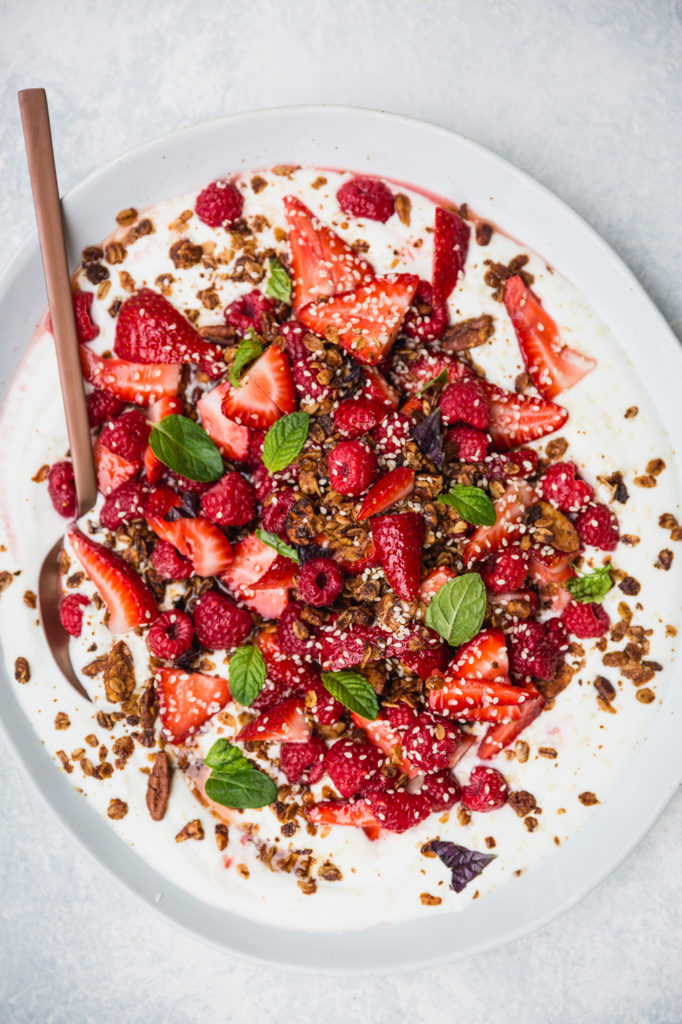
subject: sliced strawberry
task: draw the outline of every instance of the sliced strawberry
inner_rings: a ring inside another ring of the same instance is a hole
[[[522,710],[520,717],[514,721],[492,725],[485,734],[478,748],[478,757],[483,760],[494,758],[503,749],[516,739],[522,731],[536,719],[543,710],[545,703],[545,698],[539,694],[534,699],[528,702]]]
[[[414,471],[408,467],[401,466],[384,475],[370,490],[366,496],[357,515],[357,519],[361,521],[382,512],[403,499],[413,492],[415,475]]]
[[[460,275],[464,272],[468,252],[470,236],[470,227],[457,212],[437,207],[435,214],[433,267],[432,280],[434,303],[442,303],[446,301],[456,286]]]
[[[376,838],[376,831],[381,827],[364,798],[359,800],[346,800],[324,801],[308,806],[305,812],[309,821],[314,824],[348,826],[367,828],[372,830],[371,838]]]
[[[532,487],[523,481],[518,481],[509,484],[504,494],[495,503],[496,521],[494,526],[478,526],[463,549],[463,562],[468,568],[483,557],[514,541],[521,535],[522,519],[526,510],[534,500],[535,495]]]
[[[291,698],[263,712],[254,720],[242,728],[237,737],[238,741],[247,742],[259,741],[266,742],[286,742],[290,743],[307,742],[313,733],[304,712],[304,700],[300,698]]]
[[[488,399],[490,414],[488,429],[496,449],[505,451],[538,439],[559,429],[568,419],[567,409],[545,399],[505,390],[487,382],[480,381]]]
[[[190,673],[177,668],[157,668],[155,675],[155,682],[159,703],[159,713],[164,732],[171,742],[178,744],[182,743],[225,706],[231,699],[228,682],[220,677],[198,673]]]
[[[398,408],[400,397],[399,393],[393,388],[380,370],[373,366],[365,366],[363,370],[365,378],[365,384],[359,393],[363,396],[379,402],[394,409]]]
[[[399,768],[402,773],[413,779],[420,771],[414,766],[402,755],[401,736],[399,732],[391,726],[389,720],[382,715],[374,720],[369,720],[352,711],[351,716],[355,725],[364,730],[369,741],[385,753]]]
[[[285,588],[289,588],[294,585],[299,568],[298,564],[282,554],[277,556],[269,567],[257,581],[251,584],[251,590],[258,591]]]
[[[265,352],[251,367],[243,378],[239,387],[229,385],[222,400],[221,409],[223,415],[239,424],[256,429],[264,429],[268,427],[283,415],[293,412],[296,407],[296,393],[287,357],[277,345],[271,345]]]
[[[249,453],[250,433],[248,428],[229,419],[222,412],[222,402],[231,389],[230,381],[226,381],[204,394],[197,404],[197,409],[200,416],[202,426],[221,451],[224,456],[238,462],[243,462],[247,460]]]
[[[377,567],[380,563],[378,552],[372,541],[364,556],[354,561],[351,561],[343,558],[335,551],[332,552],[332,556],[337,563],[347,575],[361,575],[366,569]]]
[[[562,344],[556,323],[546,312],[538,298],[524,283],[520,275],[508,279],[505,286],[504,303],[513,324],[525,366],[538,391],[547,399],[552,399],[561,392],[574,386],[597,365],[596,360]]]
[[[289,230],[289,242],[293,275],[293,307],[296,312],[309,303],[318,299],[353,290],[374,277],[374,272],[370,264],[360,256],[330,228],[325,225],[296,197],[288,196],[284,198],[285,213]]]
[[[323,338],[329,328],[338,338],[339,344],[363,363],[374,364],[380,361],[390,349],[413,299],[419,280],[416,276],[407,274],[391,274],[374,280],[352,291],[323,302],[312,303],[302,309],[299,315],[301,322]]]
[[[147,520],[150,527],[160,538],[172,544],[180,554],[191,561],[195,573],[206,578],[224,573],[233,561],[233,555],[231,545],[222,529],[204,517],[189,518],[183,517],[170,521],[156,516]]]
[[[233,552],[234,560],[223,576],[224,581],[232,592],[236,594],[247,607],[258,612],[265,618],[278,619],[289,602],[288,589],[283,586],[256,591],[253,586],[273,564],[277,557],[276,551],[261,541],[254,533],[244,538],[234,545]]]
[[[447,678],[460,676],[493,681],[508,677],[509,663],[504,633],[498,629],[488,629],[483,631],[459,648],[455,657],[448,667]]]
[[[174,414],[182,414],[184,410],[184,403],[178,396],[171,396],[160,399],[149,406],[148,413],[148,419],[153,423],[158,423],[167,416]],[[148,481],[153,484],[160,482],[166,467],[156,456],[148,444],[144,456],[144,467]]]
[[[567,554],[556,551],[547,545],[542,547],[530,548],[529,571],[532,578],[538,585],[543,601],[544,606],[558,612],[563,610],[571,601],[571,594],[561,585],[569,579],[573,578],[577,575],[571,564],[576,556],[575,551]]]
[[[156,484],[160,482],[163,476],[166,467],[156,456],[150,446],[148,445],[145,451],[144,458],[144,467],[147,480],[152,484]]]
[[[431,571],[425,578],[420,586],[419,595],[419,599],[427,605],[433,597],[448,580],[455,578],[456,574],[452,569],[446,566],[441,566]]]
[[[103,494],[107,495],[123,483],[135,477],[142,466],[139,462],[125,459],[108,448],[98,440],[94,446],[93,453],[98,490]]]
[[[120,358],[139,363],[176,364],[190,362],[196,364],[212,378],[220,377],[225,371],[224,352],[221,347],[202,338],[187,319],[162,295],[148,288],[143,288],[124,302],[118,314],[115,333],[114,351]]]
[[[163,397],[176,395],[179,389],[181,366],[174,364],[167,365],[134,363],[118,359],[104,359],[85,346],[80,346],[81,366],[85,379],[99,389],[114,395],[122,401],[139,405],[148,405]]]
[[[159,615],[153,594],[136,570],[118,555],[85,535],[74,526],[68,532],[68,538],[79,561],[107,607],[109,613],[108,628],[113,633],[122,633],[138,626],[149,626]]]
[[[429,701],[432,710],[447,714],[470,721],[478,720],[495,721],[518,717],[520,713],[519,709],[526,703],[535,699],[537,692],[534,687],[513,686],[510,682],[496,682],[464,677],[449,677],[441,689],[430,690]]]
[[[408,601],[414,599],[418,593],[420,582],[421,562],[424,533],[424,519],[420,513],[405,512],[380,516],[372,520],[372,536],[387,581],[396,594]]]

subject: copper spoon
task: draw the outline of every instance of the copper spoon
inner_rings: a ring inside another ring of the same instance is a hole
[[[93,507],[97,496],[95,472],[68,267],[46,94],[44,88],[19,91],[18,96],[47,294],[54,338],[77,496],[77,516],[81,516]],[[83,698],[91,699],[74,671],[69,654],[69,636],[60,623],[59,606],[61,595],[59,559],[63,541],[61,537],[47,554],[40,569],[38,584],[38,604],[43,627],[49,648],[62,674]]]

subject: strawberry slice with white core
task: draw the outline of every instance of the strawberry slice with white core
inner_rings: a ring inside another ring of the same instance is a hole
[[[518,539],[523,529],[522,520],[526,510],[536,498],[535,493],[532,487],[522,480],[509,484],[505,492],[494,504],[497,519],[493,526],[478,526],[463,549],[463,558],[465,566],[469,568],[478,560]]]
[[[473,678],[449,676],[442,687],[430,691],[429,700],[432,710],[448,714],[459,713],[455,716],[467,719],[468,714],[476,709],[501,708],[520,706],[533,699],[538,692],[533,688],[525,688],[512,685],[506,676],[506,682]],[[474,715],[473,720],[480,716]]]
[[[80,345],[81,366],[85,379],[96,388],[116,396],[122,401],[139,405],[147,405],[164,397],[176,395],[179,389],[181,368],[180,364],[148,364],[136,363],[114,358],[106,359],[96,354],[86,346]]]
[[[546,399],[507,391],[485,381],[479,381],[488,398],[490,417],[488,427],[495,448],[499,451],[506,451],[543,437],[560,429],[569,417],[566,409]]]
[[[556,323],[544,309],[538,298],[524,283],[519,274],[507,279],[504,295],[504,303],[513,325],[526,369],[539,392],[547,399],[552,399],[563,391],[574,386],[597,365],[595,360],[562,343]]]
[[[374,277],[374,272],[370,264],[360,256],[338,235],[330,228],[323,224],[297,197],[287,196],[284,200],[285,213],[289,231],[289,242],[293,275],[293,307],[296,312],[312,301],[354,289]]]
[[[75,527],[71,527],[67,535],[76,556],[104,602],[109,612],[108,629],[115,634],[122,633],[139,626],[149,626],[159,615],[153,594],[136,570],[119,556],[109,549],[88,537]]]
[[[452,210],[448,210],[438,207],[435,213],[433,269],[432,283],[434,302],[439,303],[445,302],[457,285],[460,275],[463,275],[468,253],[470,237],[470,227],[459,214]]]
[[[309,821],[315,824],[359,827],[374,829],[380,828],[379,823],[365,800],[354,800],[322,801],[308,807],[305,812]],[[375,839],[375,834],[370,837]]]
[[[231,545],[222,529],[204,517],[189,518],[183,517],[170,521],[158,517],[148,518],[148,525],[160,538],[172,544],[181,555],[189,559],[195,572],[200,576],[206,578],[223,574],[232,562],[233,556]]]
[[[197,408],[203,428],[226,458],[239,462],[244,462],[248,458],[250,434],[248,427],[237,423],[225,416],[222,411],[222,403],[232,387],[228,381],[226,381],[204,394],[197,404]]]
[[[307,742],[313,734],[304,711],[304,700],[300,698],[291,698],[263,712],[254,720],[246,725],[237,736],[238,741],[251,742],[255,741],[296,743]]]
[[[447,669],[446,678],[461,676],[493,681],[508,677],[509,669],[508,655],[504,633],[498,629],[490,629],[482,631],[475,637],[460,647]]]
[[[287,357],[277,345],[272,345],[253,364],[242,379],[239,387],[229,386],[222,400],[221,409],[223,415],[241,425],[256,429],[266,429],[282,416],[293,412],[296,407],[296,393]]]
[[[177,668],[158,668],[155,674],[156,689],[159,701],[159,713],[164,733],[171,742],[178,744],[182,743],[224,707],[231,699],[228,682],[220,677],[199,673],[190,673]]]
[[[382,360],[392,346],[414,297],[419,281],[417,276],[406,274],[392,274],[379,277],[353,291],[332,298],[325,302],[310,303],[299,312],[300,320],[314,332],[323,338],[329,329],[341,346],[363,363],[374,364]]]
[[[374,720],[367,719],[355,712],[351,712],[352,720],[357,727],[364,730],[369,741],[387,755],[399,768],[402,773],[413,779],[420,771],[402,754],[401,734],[389,724],[388,719],[381,716]]]
[[[138,473],[141,467],[139,462],[125,459],[104,445],[98,439],[94,446],[93,453],[98,491],[106,496],[123,483],[134,478]]]
[[[503,749],[515,740],[525,728],[533,722],[543,710],[545,703],[545,698],[539,693],[535,698],[527,703],[522,709],[521,715],[514,721],[491,725],[485,734],[478,748],[478,755],[480,759],[485,760],[492,759]]]
[[[372,487],[366,496],[357,515],[357,519],[361,521],[388,509],[411,494],[414,489],[415,472],[408,467],[399,467],[385,475]]]
[[[260,540],[254,533],[244,538],[233,546],[233,562],[223,576],[223,580],[231,591],[250,609],[269,619],[278,619],[289,602],[288,589],[283,583],[276,587],[256,590],[253,585],[262,579],[278,557],[274,549]]]

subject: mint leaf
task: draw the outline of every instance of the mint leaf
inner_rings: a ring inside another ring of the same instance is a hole
[[[278,536],[261,528],[255,530],[257,538],[275,550],[279,554],[297,563],[300,563],[300,558],[296,550],[285,542]]]
[[[257,808],[269,805],[277,799],[277,787],[274,781],[266,774],[253,766],[245,757],[244,765],[228,772],[213,772],[204,785],[206,794],[211,800],[224,806],[237,809]]]
[[[461,518],[467,522],[477,526],[493,526],[496,521],[496,512],[492,501],[488,494],[478,487],[455,484],[448,493],[439,495],[437,500],[441,503],[454,507]]]
[[[611,576],[611,564],[596,568],[587,574],[566,580],[563,584],[564,588],[570,593],[573,599],[581,603],[601,602],[613,586],[613,580]]]
[[[257,647],[247,645],[237,648],[230,657],[228,669],[230,692],[233,699],[243,706],[250,706],[261,691],[265,681],[266,671],[263,655]]]
[[[474,878],[478,876],[491,861],[495,859],[495,855],[472,850],[449,841],[433,840],[430,845],[431,850],[435,853],[451,872],[451,888],[459,894]]]
[[[250,328],[247,334],[240,343],[238,348],[232,365],[229,372],[229,380],[232,385],[237,388],[241,387],[240,380],[243,368],[263,353],[263,348],[261,341],[252,328]]]
[[[292,283],[287,271],[277,257],[271,257],[269,265],[269,276],[266,285],[266,294],[279,301],[286,303],[290,303],[291,299]]]
[[[272,425],[266,435],[264,443],[262,460],[267,469],[271,472],[279,471],[289,465],[299,454],[308,436],[310,418],[308,413],[299,411],[283,416]]]
[[[364,676],[357,672],[350,670],[340,670],[331,672],[322,673],[322,682],[328,692],[350,710],[369,720],[375,720],[378,716],[379,711],[376,693]]]
[[[426,610],[425,624],[436,631],[452,646],[458,646],[473,638],[480,630],[486,610],[486,595],[485,588],[479,573],[468,573],[447,581],[432,598]]]
[[[189,479],[200,482],[210,482],[219,479],[224,473],[223,460],[217,447],[202,427],[187,417],[172,413],[155,425],[150,434],[149,444],[153,452],[161,462],[176,473]]]
[[[443,369],[438,375],[427,382],[417,393],[417,397],[419,397],[423,394],[430,388],[435,385],[438,385],[446,382],[448,378],[448,374],[447,369]]]
[[[240,749],[223,738],[219,738],[211,747],[203,762],[210,768],[220,772],[229,772],[234,770],[243,768],[248,762]]]

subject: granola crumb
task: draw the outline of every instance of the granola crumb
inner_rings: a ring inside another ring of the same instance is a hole
[[[124,801],[118,798],[112,798],[109,803],[107,813],[108,817],[114,820],[119,820],[126,816],[128,812],[128,804]]]
[[[637,406],[631,406],[627,408],[624,414],[624,418],[629,419],[636,417],[638,414],[639,410]]]
[[[178,843],[193,839],[199,841],[203,840],[205,836],[204,830],[200,820],[198,818],[188,822],[176,835],[174,840]]]
[[[523,819],[523,823],[529,833],[535,831],[537,828],[539,823],[537,819],[533,816],[529,815]]]
[[[31,677],[31,673],[29,664],[26,658],[22,657],[18,657],[15,661],[14,677],[17,682],[21,684],[25,684],[29,682]]]
[[[240,876],[248,880],[250,874],[249,870],[246,864],[241,863],[236,865],[235,869]]]
[[[71,724],[69,717],[65,712],[59,711],[55,717],[54,726],[56,730],[65,730],[69,728]]]
[[[215,839],[217,847],[221,852],[225,850],[229,841],[229,831],[228,826],[223,823],[217,823],[214,828]]]
[[[659,553],[654,565],[655,568],[660,569],[667,572],[671,567],[673,561],[674,555],[673,551],[670,549],[662,549]]]
[[[550,759],[554,759],[558,756],[555,748],[549,747],[538,747],[538,755],[542,757]]]
[[[496,846],[496,842],[494,836],[488,836],[483,839],[488,849],[494,849]]]
[[[585,806],[593,806],[600,802],[599,801],[595,794],[590,791],[584,791],[578,795],[579,801]]]
[[[442,898],[437,896],[432,895],[424,892],[420,894],[420,900],[423,905],[430,906],[436,906],[442,904]]]
[[[23,601],[26,606],[31,609],[35,609],[37,606],[37,598],[35,593],[31,590],[26,590],[23,596]]]
[[[652,703],[655,699],[655,695],[653,691],[648,688],[644,687],[636,690],[636,699],[640,702],[644,704],[648,704]]]

